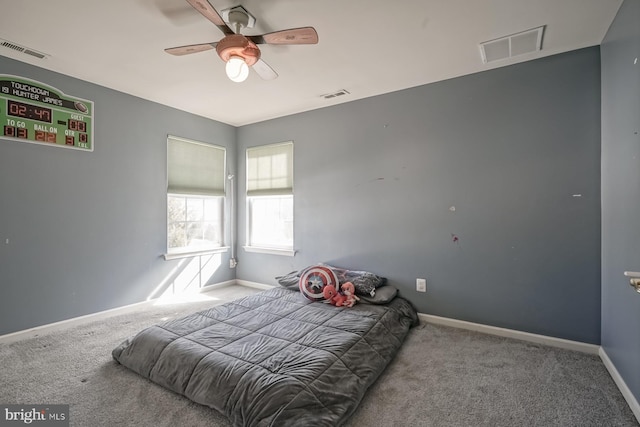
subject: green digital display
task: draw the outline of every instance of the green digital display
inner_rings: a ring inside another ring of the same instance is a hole
[[[94,147],[93,132],[93,115],[94,103],[90,101],[70,96],[57,89],[36,81],[11,75],[0,74],[0,138],[22,142],[27,142],[50,145],[87,151],[93,151]]]

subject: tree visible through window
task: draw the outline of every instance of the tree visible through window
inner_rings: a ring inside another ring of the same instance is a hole
[[[223,240],[222,235],[223,197],[199,197],[168,195],[168,248],[174,248],[217,247],[222,246]]]

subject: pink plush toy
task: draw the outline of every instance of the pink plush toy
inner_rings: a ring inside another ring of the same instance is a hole
[[[323,293],[326,302],[339,307],[342,306],[348,307],[352,307],[359,299],[355,294],[355,289],[354,285],[350,282],[344,282],[340,287],[340,291],[336,290],[335,286],[331,285],[324,286]]]
[[[346,300],[346,297],[336,290],[335,286],[331,285],[326,285],[323,290],[323,294],[326,302],[336,306],[342,306],[344,301]]]
[[[355,294],[355,286],[350,282],[346,282],[341,285],[341,289],[342,293],[346,296],[346,301],[342,304],[347,307],[351,307],[360,299]]]

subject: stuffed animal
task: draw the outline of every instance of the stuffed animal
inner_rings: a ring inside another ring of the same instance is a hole
[[[333,285],[326,285],[323,290],[323,294],[326,302],[336,306],[342,306],[344,301],[346,300],[346,297],[339,292]]]
[[[353,283],[349,282],[346,282],[341,285],[341,289],[342,293],[346,296],[346,300],[343,304],[344,306],[351,307],[356,304],[357,301],[359,301],[359,297],[355,295],[355,287]]]
[[[326,302],[338,307],[343,306],[348,307],[352,307],[359,299],[355,294],[355,289],[354,285],[350,282],[345,282],[340,287],[340,291],[337,290],[335,286],[331,285],[324,286],[323,293]]]

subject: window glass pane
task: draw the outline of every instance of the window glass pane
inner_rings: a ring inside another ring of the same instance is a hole
[[[204,199],[204,208],[203,219],[206,221],[215,221],[221,219],[221,210],[220,212],[221,205],[213,199]]]
[[[183,221],[186,216],[186,200],[184,197],[180,197],[168,196],[168,217],[169,223],[179,221]]]
[[[206,243],[203,238],[203,224],[200,222],[189,222],[188,225],[187,237],[189,242],[189,246],[200,246]]]
[[[203,221],[203,209],[204,203],[203,199],[199,198],[187,198],[187,221]]]
[[[175,222],[170,224],[169,223],[168,236],[168,244],[169,248],[176,248],[183,247],[187,245],[185,222]]]
[[[250,220],[249,229],[249,245],[254,246],[270,248],[293,249],[293,196],[259,196],[249,198]]]
[[[175,195],[168,195],[168,252],[186,252],[190,250],[200,250],[221,247],[223,242],[223,219],[224,197],[206,197]]]

